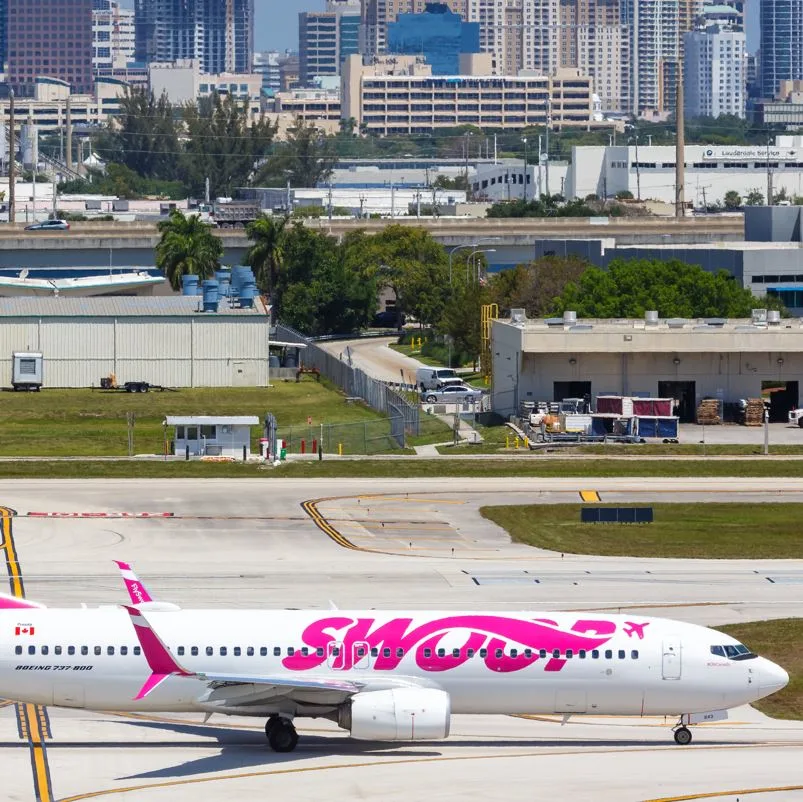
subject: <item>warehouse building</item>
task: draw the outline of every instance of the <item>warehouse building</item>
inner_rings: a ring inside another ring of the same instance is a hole
[[[799,404],[799,381],[803,375],[803,322],[799,319],[781,319],[776,311],[754,310],[752,319],[738,320],[709,319],[705,320],[659,319],[657,313],[647,312],[644,319],[616,320],[578,320],[573,311],[553,319],[526,319],[523,310],[512,310],[511,318],[495,321],[492,328],[493,409],[506,416],[519,409],[524,401],[559,401],[566,398],[591,398],[607,395],[674,399],[681,422],[692,422],[700,400],[708,398],[720,400],[726,420],[744,398],[771,399],[770,421],[786,421],[788,411]]]
[[[43,388],[99,386],[100,380],[114,374],[118,382],[141,381],[172,387],[267,386],[268,379],[269,321],[268,309],[260,298],[255,298],[253,307],[241,308],[230,305],[227,299],[220,303],[217,312],[204,312],[202,296],[172,296],[168,297],[34,297],[0,298],[0,358],[4,386],[10,386],[13,352],[41,352],[43,356]]]

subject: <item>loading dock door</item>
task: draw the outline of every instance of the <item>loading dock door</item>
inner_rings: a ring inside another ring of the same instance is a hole
[[[693,381],[658,381],[658,397],[663,398],[672,398],[679,402],[677,414],[681,423],[693,423],[696,418],[696,383]]]
[[[799,396],[798,381],[762,381],[762,398],[770,403],[769,410],[769,421],[773,423],[786,423],[788,419],[788,411],[798,408]]]
[[[553,401],[558,402],[568,398],[584,398],[591,395],[591,382],[585,381],[556,381],[553,385]]]

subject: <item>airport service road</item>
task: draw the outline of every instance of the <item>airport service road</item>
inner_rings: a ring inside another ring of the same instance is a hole
[[[416,383],[416,370],[422,366],[421,362],[391,349],[389,345],[399,339],[395,337],[369,338],[345,341],[319,342],[318,346],[363,371],[370,376],[381,381],[412,384]]]
[[[189,607],[328,606],[331,599],[340,607],[519,609],[595,609],[636,611],[714,625],[758,618],[803,615],[803,560],[770,562],[651,560],[562,556],[510,544],[505,534],[477,514],[484,504],[578,502],[580,491],[598,492],[604,501],[803,501],[803,480],[768,480],[762,493],[754,480],[503,479],[342,480],[4,481],[0,503],[17,511],[2,550],[29,597],[51,605],[117,603],[124,597],[112,558],[132,561],[154,596]],[[802,785],[803,725],[773,722],[746,708],[728,722],[697,730],[691,748],[676,748],[664,720],[584,719],[561,727],[558,718],[457,717],[450,741],[399,747],[352,742],[325,723],[302,721],[303,745],[291,756],[276,756],[263,745],[262,721],[214,718],[204,727],[199,716],[133,717],[8,705],[0,708],[0,764],[3,768],[3,799],[47,799],[95,798],[97,793],[123,799],[214,800],[231,796],[259,800],[279,794],[301,799],[530,799],[569,794],[575,799],[648,800],[692,794]],[[750,799],[803,799],[803,790],[764,792]]]

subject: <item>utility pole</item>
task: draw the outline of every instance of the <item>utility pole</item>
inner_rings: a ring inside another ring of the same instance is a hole
[[[72,133],[71,100],[71,96],[68,96],[66,100],[66,118],[65,122],[66,126],[66,163],[67,169],[71,171],[73,168]]]
[[[527,182],[528,162],[528,158],[527,137],[522,138],[524,146],[524,162],[523,185],[523,198],[526,204],[527,200]]]
[[[16,208],[15,197],[16,165],[15,160],[16,147],[15,134],[15,96],[12,89],[9,94],[9,135],[8,139],[9,155],[9,222],[13,223],[15,219]]]
[[[684,61],[681,55],[678,66],[676,101],[676,159],[675,182],[675,216],[681,218],[685,216],[685,140],[684,77],[683,73],[684,67]]]
[[[767,174],[767,193],[766,206],[773,206],[773,178],[770,163],[770,136],[768,132],[767,137],[766,164]]]
[[[546,123],[547,121],[545,140],[546,151],[545,158],[545,188],[547,197],[550,197],[549,176],[549,163],[550,147],[549,143],[550,137],[550,131],[552,123],[552,101],[551,95],[547,98],[546,115]],[[550,85],[550,92],[551,90],[551,83]]]

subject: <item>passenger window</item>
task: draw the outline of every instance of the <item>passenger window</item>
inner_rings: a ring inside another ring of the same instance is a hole
[[[192,656],[198,656],[199,652],[199,650],[197,646],[193,646],[190,651]]]
[[[316,656],[321,657],[325,656],[324,655],[324,650],[321,646],[316,649]]]
[[[362,646],[357,648],[357,654],[358,658],[362,658],[366,656],[366,651],[365,647],[362,647]],[[306,646],[302,651],[302,652],[306,656],[307,652]]]
[[[468,658],[473,658],[475,654],[475,650],[473,649],[468,649],[467,652]]]
[[[340,647],[336,646],[332,648],[332,656],[336,657],[340,656]]]
[[[525,658],[529,658],[528,659],[532,657],[533,653],[532,649],[528,648],[524,649],[524,654]]]
[[[460,657],[460,650],[459,648],[455,648],[452,652],[452,656],[456,658]]]
[[[219,651],[220,656],[227,656],[227,647],[221,647],[220,646]]]
[[[121,646],[120,649],[120,654],[123,656],[127,656],[128,652],[128,647],[126,646]]]
[[[503,651],[500,647],[495,650],[495,657],[500,659],[503,655]]]
[[[579,659],[585,659],[587,654],[586,650],[579,650],[578,655]]]
[[[180,646],[177,648],[177,652],[178,656],[184,656],[185,654],[185,648],[184,646]]]
[[[608,659],[612,659],[613,654],[612,650],[606,650],[605,653],[605,658]]]
[[[565,655],[567,659],[571,659],[573,656],[573,650],[569,649],[567,649],[566,654],[567,655]]]
[[[247,656],[254,656],[255,652],[254,647],[247,647],[247,653],[246,651]]]
[[[214,652],[214,651],[213,647],[209,646],[205,649],[207,657],[208,656],[213,656]]]
[[[309,653],[309,651],[308,647],[302,647],[300,651],[301,651],[302,656],[306,657]],[[362,652],[360,652],[360,656],[364,656]]]
[[[112,656],[115,654],[115,649],[113,646],[109,646],[108,648],[107,646],[107,655]]]
[[[479,652],[479,656],[482,658],[486,658],[488,653],[488,652],[487,648],[481,648]]]
[[[94,649],[94,654],[97,656],[101,655],[102,649],[100,646],[95,646]]]
[[[139,656],[141,653],[141,647],[139,646],[135,646],[133,650],[133,652],[135,656]]]
[[[638,650],[632,650],[631,653],[631,659],[637,660],[639,658],[639,654]]]
[[[600,654],[601,653],[597,650],[592,650],[592,659],[598,659]]]
[[[15,647],[15,654],[18,655],[22,655],[23,651],[23,650],[22,646],[19,645]]]
[[[625,650],[619,650],[618,653],[618,658],[621,660],[625,659],[626,655],[626,654]]]
[[[55,655],[61,655],[62,653],[62,646],[58,645],[54,647],[54,651]]]
[[[234,647],[233,652],[234,656],[238,656],[237,657],[241,656],[241,647]]]
[[[278,657],[281,656],[281,647],[276,646],[278,647],[274,647],[273,654]]]
[[[83,645],[85,646],[81,646],[81,655],[84,656],[88,655],[89,651],[88,646]]]
[[[28,649],[28,654],[31,655],[35,655],[36,651],[36,647],[34,646],[29,646]]]
[[[290,656],[294,656],[295,652],[295,648],[293,647],[288,647],[287,650],[287,655]]]
[[[540,649],[539,652],[539,656],[541,659],[545,659],[547,655],[547,653],[546,649]]]
[[[388,647],[384,647],[383,650],[383,656],[386,657],[390,657],[391,655],[391,649]]]
[[[75,647],[73,646],[68,646],[67,653],[71,656],[75,654]]]
[[[554,649],[552,652],[552,657],[555,658],[560,658],[560,650],[558,649]]]
[[[443,657],[445,656],[445,649],[443,648],[439,648],[437,651],[437,656],[442,658]]]
[[[267,647],[260,647],[260,656],[264,657],[268,655],[268,651]]]
[[[514,648],[510,650],[510,657],[514,658],[518,656],[518,650]]]
[[[379,653],[379,651],[377,647],[372,647],[370,651],[371,656],[373,657],[377,657]],[[322,650],[318,650],[321,651],[322,653]]]
[[[41,651],[42,655],[48,655],[49,651],[49,647],[46,645],[45,645],[41,647]]]

